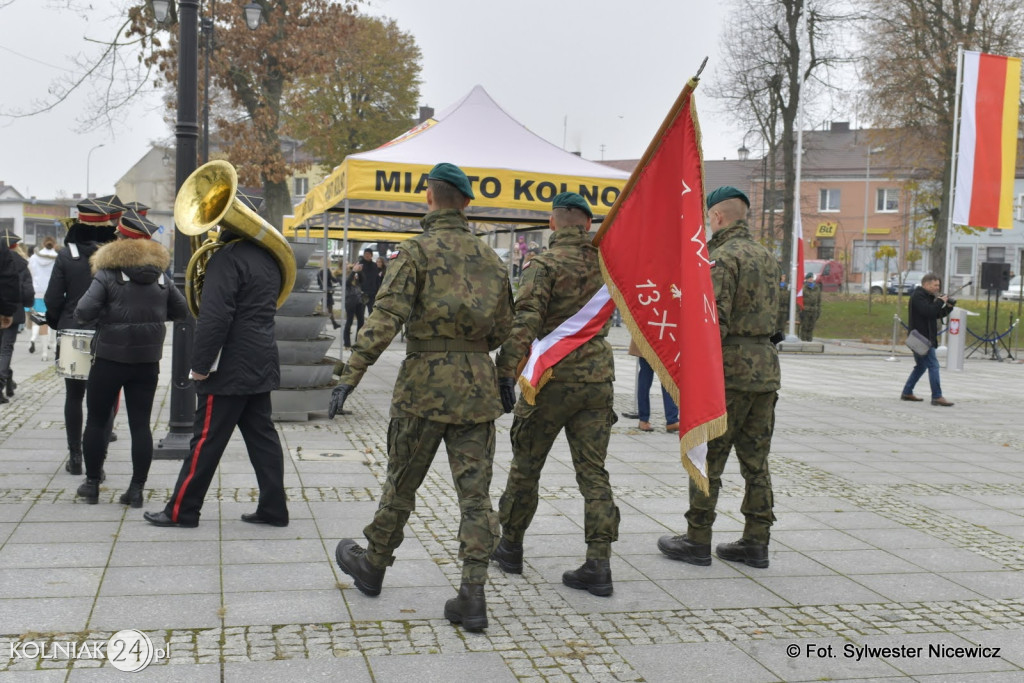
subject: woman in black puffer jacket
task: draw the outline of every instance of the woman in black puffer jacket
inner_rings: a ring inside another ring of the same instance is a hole
[[[119,239],[100,248],[90,259],[95,278],[78,303],[74,315],[80,323],[95,323],[97,332],[93,342],[95,360],[89,375],[86,400],[87,416],[83,440],[86,480],[78,489],[78,494],[91,504],[97,503],[105,453],[105,426],[119,393],[123,389],[131,434],[133,474],[129,488],[119,499],[122,504],[141,507],[144,487],[152,459],[153,444],[150,421],[166,329],[164,322],[184,320],[188,314],[184,298],[166,274],[171,258],[166,248],[150,239],[155,225],[132,211],[126,211],[118,224]]]

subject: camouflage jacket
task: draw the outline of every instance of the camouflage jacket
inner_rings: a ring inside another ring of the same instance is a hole
[[[462,340],[484,342],[489,350],[497,349],[508,335],[512,321],[512,294],[505,268],[493,250],[469,232],[465,216],[459,210],[447,209],[427,213],[422,222],[425,232],[399,245],[398,256],[389,263],[371,313],[360,332],[351,357],[342,374],[341,383],[356,385],[405,323],[407,340]],[[443,423],[474,424],[491,421],[502,414],[494,363],[487,352],[431,351],[409,353],[400,368],[393,393],[390,417],[420,417]]]
[[[528,356],[533,339],[542,339],[583,307],[603,285],[598,259],[598,250],[582,226],[568,226],[556,230],[549,241],[549,250],[534,257],[524,271],[515,305],[515,319],[512,331],[500,350],[497,360],[499,377],[516,377],[519,363]],[[614,361],[611,347],[606,339],[610,326],[610,320],[595,336],[568,354],[552,368],[551,381],[576,382],[604,382],[614,380]]]
[[[767,339],[775,330],[779,310],[780,274],[777,262],[768,249],[754,241],[745,221],[738,221],[714,233],[708,244],[710,258],[714,261],[712,277],[718,311],[726,389],[753,392],[777,391],[780,387],[781,375],[777,350]]]
[[[806,312],[820,312],[822,292],[820,284],[815,283],[813,287],[805,286],[803,290],[803,310]]]

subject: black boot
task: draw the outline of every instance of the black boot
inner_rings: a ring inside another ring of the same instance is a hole
[[[486,602],[483,584],[474,584],[462,583],[459,590],[457,597],[447,600],[444,609],[444,615],[452,624],[461,624],[467,631],[482,631],[488,627],[486,608]]]
[[[9,371],[9,375],[6,381],[6,397],[13,397],[15,391],[17,387],[17,383],[13,379],[13,371]]]
[[[521,574],[523,570],[523,547],[522,543],[511,542],[504,537],[502,537],[499,542],[491,557],[497,562],[502,570],[507,573]]]
[[[683,535],[681,536],[662,536],[657,543],[658,549],[669,558],[701,566],[707,566],[711,564],[710,543],[705,544],[695,543]]]
[[[716,553],[718,557],[724,560],[744,563],[754,568],[765,568],[769,567],[768,545],[741,538],[740,540],[732,543],[719,544],[716,548]]]
[[[9,403],[9,398],[8,400],[5,390],[4,392],[4,387],[6,383],[5,379],[0,378],[0,405],[4,404]]]
[[[352,577],[355,585],[360,591],[369,596],[376,596],[380,594],[386,568],[378,568],[372,565],[366,556],[366,550],[361,547],[352,539],[341,539],[336,548],[336,560],[340,568],[347,574]]]
[[[143,503],[143,494],[144,484],[133,482],[130,483],[128,490],[119,497],[119,503],[123,505],[129,505],[133,508],[141,508]]]
[[[69,452],[69,457],[65,467],[67,472],[73,475],[82,475],[82,464],[83,460],[81,448],[76,449],[71,449]]]
[[[76,495],[85,499],[88,504],[97,504],[98,502],[100,479],[87,479],[78,487]]]
[[[595,596],[610,596],[613,591],[613,585],[609,559],[588,559],[579,569],[564,572],[562,578],[563,584],[572,588],[586,590]]]

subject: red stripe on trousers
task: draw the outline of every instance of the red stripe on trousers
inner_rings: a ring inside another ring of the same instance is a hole
[[[1007,72],[1007,61],[1005,57],[981,54],[979,64],[976,109],[976,134],[973,185],[969,221],[972,226],[993,227],[998,225],[999,201],[1001,191],[1003,114]]]
[[[211,421],[214,395],[208,395],[203,427],[200,437],[192,454],[192,461],[190,467],[189,473],[182,485],[174,504],[172,512],[172,520],[178,522],[180,507],[183,498],[190,482],[193,478],[202,448],[208,436]]]

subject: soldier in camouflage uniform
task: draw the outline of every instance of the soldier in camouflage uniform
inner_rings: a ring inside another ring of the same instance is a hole
[[[468,177],[453,164],[438,164],[429,174],[426,198],[429,212],[422,221],[424,232],[398,246],[398,256],[389,264],[372,313],[363,327],[333,395],[329,415],[333,418],[366,371],[406,325],[406,357],[396,380],[390,412],[387,477],[373,521],[363,530],[368,544],[365,550],[350,538],[340,541],[335,554],[340,568],[353,577],[356,587],[368,595],[379,595],[386,567],[393,563],[393,552],[403,541],[403,529],[415,505],[415,493],[425,477],[442,439],[445,443],[461,513],[459,532],[462,583],[457,597],[446,603],[444,616],[470,630],[481,630],[488,626],[484,594],[489,558],[498,540],[498,520],[489,496],[495,443],[495,420],[502,412],[495,367],[488,352],[498,348],[508,335],[512,321],[512,293],[504,266],[493,250],[470,232],[463,210],[474,196]]]
[[[515,320],[511,334],[498,353],[497,366],[505,409],[515,409],[511,434],[513,459],[499,507],[503,535],[493,556],[505,572],[521,573],[523,568],[523,539],[538,506],[539,476],[554,441],[564,427],[580,489],[584,499],[586,562],[578,569],[563,573],[563,584],[602,596],[611,595],[613,588],[610,566],[611,543],[617,539],[619,512],[614,502],[605,463],[611,427],[618,420],[613,410],[614,359],[607,339],[610,318],[595,335],[574,349],[551,368],[551,375],[531,403],[525,394],[514,404],[514,386],[520,365],[530,353],[532,340],[545,337],[584,307],[603,285],[597,251],[587,233],[592,223],[592,209],[579,194],[566,192],[555,196],[549,226],[554,231],[547,251],[534,257],[525,267],[515,307]]]
[[[770,528],[775,519],[768,458],[774,426],[774,411],[781,380],[778,352],[769,339],[776,326],[780,275],[778,265],[770,251],[753,240],[746,221],[749,199],[738,189],[725,186],[708,194],[708,224],[714,233],[708,245],[720,328],[728,419],[726,433],[708,443],[707,466],[711,495],[704,495],[691,481],[687,533],[682,536],[665,536],[658,540],[658,548],[670,558],[698,565],[710,565],[710,542],[721,478],[729,452],[735,444],[746,492],[740,508],[746,519],[741,540],[716,546],[716,554],[722,559],[762,568],[767,567]]]
[[[821,286],[815,282],[813,272],[806,275],[803,291],[803,308],[800,312],[800,339],[804,341],[813,341],[813,334],[815,325],[821,311]]]

